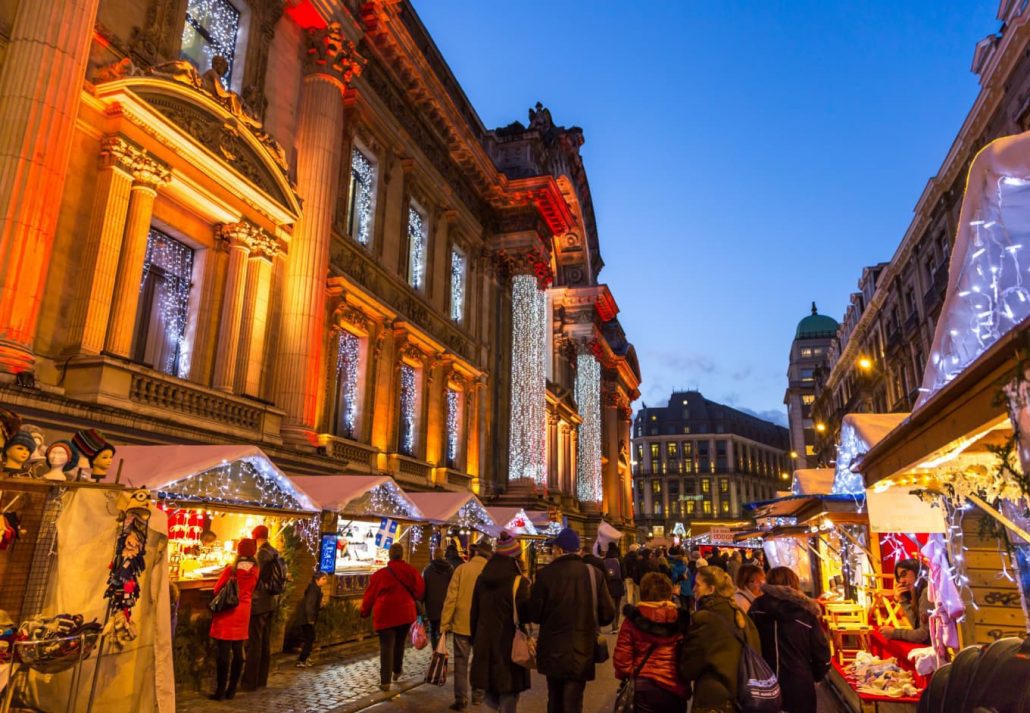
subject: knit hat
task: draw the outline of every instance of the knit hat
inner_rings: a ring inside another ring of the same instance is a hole
[[[557,545],[561,549],[566,552],[577,552],[580,548],[580,539],[578,534],[573,530],[569,528],[563,528],[557,536],[547,541],[547,544]]]
[[[269,530],[267,526],[263,525],[259,525],[254,527],[252,531],[252,537],[254,540],[263,539],[267,540],[269,535]]]
[[[78,455],[74,447],[70,441],[66,440],[57,440],[47,446],[45,456],[49,462],[50,453],[56,449],[65,449],[68,455],[68,460],[62,468],[62,472],[69,472],[78,466]]]
[[[255,539],[245,538],[239,541],[237,545],[237,553],[239,557],[252,558],[256,555],[257,547]]]
[[[105,435],[94,429],[84,429],[75,433],[72,438],[72,442],[79,454],[83,456],[92,463],[93,459],[102,451],[107,450],[111,450],[114,454],[115,448],[106,439]]]
[[[502,531],[499,536],[494,550],[495,554],[513,558],[521,556],[522,551],[520,545],[517,540],[512,537],[507,531]]]
[[[6,441],[15,435],[21,428],[21,419],[15,412],[0,407],[0,433]]]
[[[20,430],[8,439],[5,445],[5,451],[15,445],[21,445],[27,448],[31,454],[35,450],[37,446],[36,442],[31,433],[24,430]]]

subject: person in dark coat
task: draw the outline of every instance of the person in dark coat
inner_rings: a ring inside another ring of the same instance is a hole
[[[391,681],[399,681],[403,670],[404,645],[411,625],[417,618],[416,604],[424,595],[424,582],[419,572],[409,564],[403,561],[404,550],[403,545],[394,543],[389,550],[389,563],[371,576],[360,607],[360,616],[364,618],[371,614],[380,645],[380,660],[381,690],[390,691]]]
[[[453,544],[449,544],[446,548],[444,558],[452,567],[453,570],[465,562],[465,560],[460,555],[458,551],[457,546]]]
[[[608,545],[607,552],[603,561],[609,592],[612,598],[616,614],[612,624],[612,632],[615,633],[619,627],[619,612],[621,608],[623,599],[626,594],[622,561],[619,555],[618,546],[613,542]]]
[[[548,713],[581,713],[586,682],[595,679],[594,653],[599,627],[612,623],[615,615],[613,603],[601,572],[583,562],[579,554],[580,542],[576,532],[566,527],[551,542],[562,554],[539,571],[530,601],[529,621],[541,624],[537,648],[537,668],[548,680]]]
[[[640,550],[633,577],[638,589],[643,578],[647,573],[659,571],[658,564],[653,551],[645,548]]]
[[[756,626],[733,602],[735,586],[725,571],[711,566],[698,567],[694,586],[697,608],[681,650],[680,673],[684,681],[693,685],[693,699],[691,713],[730,713],[736,709],[737,681],[743,648],[741,637],[758,652],[761,645]]]
[[[779,678],[782,697],[782,710],[788,713],[817,713],[815,684],[824,677],[830,666],[831,653],[829,644],[821,626],[821,611],[817,604],[802,593],[798,576],[787,567],[776,567],[769,572],[761,594],[752,602],[749,613],[759,632],[763,657]]]
[[[422,574],[425,585],[424,605],[426,618],[428,622],[429,634],[432,647],[435,651],[440,637],[440,624],[443,606],[447,596],[448,586],[455,570],[444,558],[443,551],[439,548],[435,549],[433,558],[424,569]]]
[[[520,624],[527,620],[530,590],[529,581],[522,575],[518,560],[521,555],[521,546],[504,531],[498,539],[494,554],[483,569],[475,583],[470,619],[473,642],[473,655],[471,665],[471,684],[474,689],[485,691],[485,704],[501,713],[515,713],[519,695],[530,688],[530,670],[512,662],[511,652],[515,629],[514,616],[517,608]]]
[[[253,595],[245,669],[242,681],[243,690],[251,691],[266,686],[271,662],[271,629],[280,598],[267,589],[273,563],[280,558],[280,553],[268,542],[269,530],[266,525],[258,525],[252,529],[252,536],[257,546],[256,560],[260,571],[258,583]]]
[[[244,647],[249,635],[253,592],[258,582],[259,572],[255,556],[257,549],[254,539],[244,538],[237,545],[237,557],[235,563],[225,568],[214,586],[213,594],[218,594],[226,585],[231,577],[235,576],[238,591],[239,603],[235,606],[213,614],[209,634],[216,644],[216,692],[209,697],[213,700],[234,699],[244,664]]]
[[[637,582],[636,571],[640,557],[639,552],[639,545],[634,542],[630,547],[623,561],[623,569],[624,581],[626,588],[627,604],[636,604],[639,599],[639,591]]]
[[[303,598],[299,605],[298,618],[302,634],[302,644],[296,667],[301,668],[310,667],[309,659],[316,637],[316,627],[318,616],[322,606],[322,589],[329,576],[324,572],[316,572],[306,588]]]

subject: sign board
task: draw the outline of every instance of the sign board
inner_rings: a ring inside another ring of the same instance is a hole
[[[868,511],[871,531],[879,533],[901,532],[906,533],[946,533],[947,530],[943,514],[943,508],[935,506],[910,493],[912,489],[896,486],[882,492],[876,492],[875,488],[871,488],[866,491],[866,503]]]
[[[335,572],[336,568],[338,534],[322,534],[319,559],[319,571],[331,574]]]
[[[708,532],[710,539],[713,542],[719,541],[720,542],[732,542],[733,538],[730,528],[726,527],[712,527]]]

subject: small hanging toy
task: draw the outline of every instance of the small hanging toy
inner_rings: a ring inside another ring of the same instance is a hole
[[[107,588],[104,595],[109,601],[111,616],[109,624],[118,642],[124,644],[136,638],[136,631],[131,619],[131,611],[137,602],[140,594],[139,575],[145,570],[145,560],[148,522],[151,516],[149,492],[145,488],[132,491],[126,491],[119,495],[117,503],[119,514],[120,528],[114,558],[111,564]]]

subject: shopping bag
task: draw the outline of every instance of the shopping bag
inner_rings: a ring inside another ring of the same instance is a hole
[[[424,649],[428,642],[428,641],[424,627],[420,618],[411,626],[411,642],[414,648],[418,650]]]
[[[448,656],[446,646],[446,635],[441,636],[437,647],[432,656],[425,678],[425,682],[433,685],[442,686],[446,685],[447,678]]]

